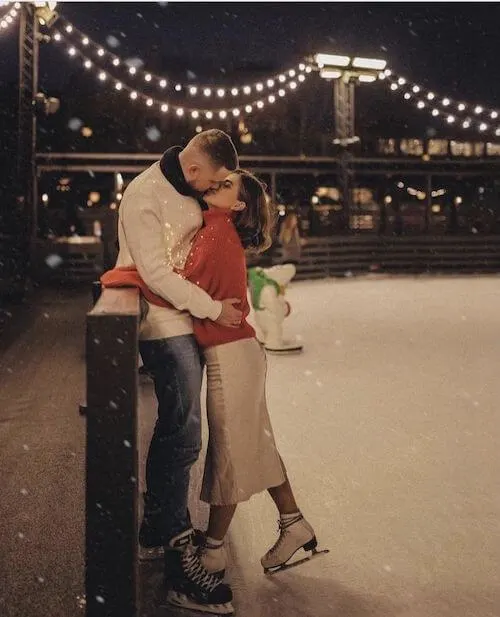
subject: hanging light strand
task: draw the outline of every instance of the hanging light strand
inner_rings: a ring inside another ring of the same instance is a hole
[[[84,48],[87,53],[91,53],[98,61],[116,69],[121,68],[128,71],[129,75],[139,82],[143,82],[162,90],[173,89],[177,92],[185,92],[194,97],[221,99],[227,97],[234,98],[248,97],[257,94],[263,96],[276,91],[299,79],[300,81],[304,81],[304,74],[312,72],[312,67],[305,61],[290,69],[245,85],[236,85],[232,86],[207,84],[183,83],[173,80],[169,77],[156,74],[135,66],[120,57],[104,46],[101,46],[65,19],[60,18],[65,34],[70,36],[72,44],[80,49]]]
[[[178,117],[186,116],[195,119],[205,119],[210,120],[215,118],[224,119],[230,117],[236,117],[248,115],[276,102],[298,88],[300,84],[304,82],[307,75],[306,70],[299,72],[296,80],[283,85],[276,95],[270,94],[242,105],[213,109],[201,108],[182,105],[147,94],[139,89],[120,79],[94,61],[85,54],[83,50],[74,45],[60,30],[55,29],[52,38],[53,42],[65,48],[69,58],[81,60],[85,69],[95,72],[99,81],[103,83],[109,83],[116,91],[126,93],[132,101],[138,101],[143,103],[148,107],[163,113],[173,112]],[[301,74],[305,79],[299,79]]]
[[[6,30],[13,24],[17,17],[22,4],[18,2],[8,4],[10,7],[0,18],[0,33]]]
[[[474,129],[484,133],[493,133],[496,137],[500,136],[500,126],[496,122],[500,115],[497,111],[482,105],[473,105],[463,102],[459,102],[449,97],[443,97],[432,91],[408,81],[404,78],[387,70],[378,77],[384,80],[392,93],[402,95],[405,101],[413,102],[419,110],[426,110],[434,117],[440,117],[445,122],[450,125],[460,126],[465,129]]]

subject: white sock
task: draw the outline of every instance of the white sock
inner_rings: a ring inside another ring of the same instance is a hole
[[[212,538],[208,536],[206,536],[206,544],[207,544],[209,548],[220,548],[224,543],[224,539],[220,540]]]
[[[298,512],[287,514],[280,514],[280,519],[284,522],[288,522],[298,517],[300,517],[302,516],[300,511],[296,511]]]

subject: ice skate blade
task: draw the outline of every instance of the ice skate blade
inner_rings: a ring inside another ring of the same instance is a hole
[[[277,573],[281,571],[287,570],[310,561],[319,556],[330,552],[329,549],[324,549],[322,550],[313,550],[311,554],[305,557],[300,559],[293,562],[288,562],[279,566],[268,568],[264,568],[264,573],[269,576]]]
[[[264,346],[267,353],[278,355],[282,355],[295,354],[302,353],[303,349],[303,345],[296,345],[298,346],[279,348],[275,348]]]
[[[182,594],[173,590],[170,590],[167,595],[167,599],[166,600],[168,604],[181,608],[202,613],[207,613],[215,615],[234,615],[234,610],[232,603],[218,604],[199,604],[189,598],[184,594]]]

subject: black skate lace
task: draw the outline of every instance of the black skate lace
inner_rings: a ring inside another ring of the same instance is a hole
[[[270,555],[274,554],[281,546],[288,532],[288,527],[301,520],[303,517],[302,515],[298,515],[298,516],[290,520],[285,521],[281,520],[278,521],[278,531],[280,535],[277,541],[269,551]]]
[[[195,549],[188,547],[184,552],[182,559],[183,570],[188,578],[193,582],[197,584],[205,590],[205,591],[212,592],[221,582],[220,578],[208,572],[203,566]]]

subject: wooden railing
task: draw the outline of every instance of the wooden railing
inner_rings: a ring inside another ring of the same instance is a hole
[[[134,617],[138,616],[139,599],[137,523],[138,517],[138,476],[137,431],[138,381],[137,367],[139,318],[140,314],[139,295],[136,289],[105,289],[87,316],[86,351],[87,381],[87,400],[85,412],[87,424],[86,437],[86,544],[85,569],[86,617]]]
[[[307,238],[297,270],[296,280],[355,275],[370,273],[414,274],[423,273],[449,273],[474,274],[500,272],[500,236],[424,236],[406,237],[368,236],[347,237]],[[278,248],[273,256],[273,263],[281,263],[281,249]]]

